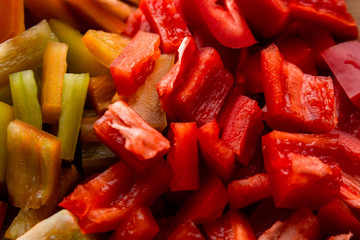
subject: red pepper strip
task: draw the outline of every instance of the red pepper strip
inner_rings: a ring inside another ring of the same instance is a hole
[[[199,144],[202,156],[209,167],[220,177],[225,181],[229,181],[234,172],[235,166],[235,160],[233,152],[230,148],[225,145],[223,141],[219,139],[219,133],[220,129],[215,120],[214,120],[199,128],[198,131]]]
[[[159,49],[160,41],[159,35],[153,33],[149,33],[141,31],[140,30],[124,49],[120,55],[111,63],[110,68],[111,72],[116,88],[118,95],[130,95],[136,92],[137,89],[142,85],[143,85],[149,73],[153,70],[154,64],[156,60],[161,54]]]
[[[344,233],[351,232],[358,238],[360,235],[360,221],[358,217],[354,214],[346,203],[340,199],[336,198],[327,203],[323,206],[322,206],[317,215],[320,221],[322,230],[325,233],[333,235],[338,234]]]
[[[253,30],[265,38],[270,38],[274,36],[280,32],[284,26],[290,13],[290,9],[289,8],[286,0],[274,0],[270,1],[266,0],[239,0],[238,3],[242,13],[243,13],[246,20]]]
[[[307,21],[320,27],[325,28],[331,33],[342,39],[356,39],[358,36],[358,32],[357,25],[355,21],[351,15],[347,10],[346,3],[344,0],[320,0],[316,1],[310,0],[292,0],[290,7],[290,16],[303,21]]]
[[[188,220],[179,226],[167,239],[170,240],[205,240],[205,239],[198,228],[197,227],[192,221]]]
[[[281,207],[296,208],[302,206],[307,206],[313,209],[318,209],[325,203],[338,195],[340,191],[341,181],[341,170],[335,162],[339,156],[337,146],[337,137],[332,135],[294,134],[274,131],[262,137],[264,159],[266,170],[268,174],[271,185],[272,193],[276,206]]]
[[[221,138],[226,145],[233,150],[238,161],[243,164],[247,165],[252,157],[254,157],[260,137],[262,133],[264,128],[262,120],[262,114],[261,110],[256,101],[249,98],[245,96],[240,95],[235,101],[225,123],[224,129]]]
[[[197,133],[197,127],[195,122],[190,123],[171,123],[170,128],[168,135],[168,138],[172,144],[172,148],[167,155],[167,161],[171,167],[173,173],[170,186],[171,191],[178,191],[195,190],[200,187],[199,176],[199,161],[198,156]]]
[[[121,100],[109,106],[109,108],[101,118],[95,122],[94,127],[95,133],[99,139],[113,151],[119,158],[123,159],[128,165],[132,167],[135,172],[140,173],[150,165],[157,159],[161,158],[170,148],[170,144],[168,140],[162,136],[162,134],[146,123],[134,110]]]
[[[129,16],[126,22],[126,27],[123,33],[124,34],[130,37],[134,37],[136,33],[140,30],[141,16],[142,18],[143,14],[140,8],[137,8],[136,11],[132,12]]]
[[[118,198],[109,205],[96,208],[89,211],[88,214],[79,220],[79,224],[83,232],[88,233],[114,231],[120,222],[132,208],[139,206],[149,206],[163,193],[169,188],[169,186],[171,175],[171,169],[165,161],[161,160],[156,163],[144,172],[144,174],[134,183],[129,192],[119,196]]]
[[[186,25],[184,21],[177,10],[172,0],[142,0],[139,6],[142,11],[148,20],[153,30],[160,35],[162,52],[167,53],[171,53],[176,52],[182,41],[186,36],[190,36],[191,34]]]
[[[235,1],[236,0],[225,0],[223,5],[218,4],[216,0],[195,0],[191,6],[196,7],[198,12],[197,14],[201,16],[207,27],[216,39],[221,43],[227,47],[234,48],[242,48],[250,46],[256,43],[256,41],[253,36]]]
[[[230,200],[230,206],[235,209],[242,208],[247,206],[258,201],[271,196],[271,191],[269,179],[267,175],[268,174],[260,173],[246,179],[238,180],[231,182],[228,186],[228,192]]]
[[[278,49],[275,45],[271,45],[262,51],[261,58],[261,69],[264,74],[264,82],[265,98],[267,106],[267,117],[266,121],[271,128],[278,130],[296,132],[326,133],[332,130],[336,125],[337,121],[335,109],[333,84],[331,77],[323,77],[304,74],[299,68],[285,60]]]
[[[171,104],[171,97],[176,89],[180,87],[184,80],[185,74],[188,69],[192,63],[192,59],[195,52],[197,51],[195,43],[193,38],[189,37],[185,37],[182,42],[178,50],[178,59],[177,61],[166,75],[162,79],[157,85],[157,90],[159,97],[161,106],[167,114],[173,114],[174,110]]]
[[[222,239],[235,240],[239,239],[250,240],[255,240],[256,238],[252,229],[246,217],[243,213],[237,211],[231,210],[230,211],[216,219],[210,222],[204,224],[203,227],[205,233],[208,239]]]
[[[126,215],[126,217],[120,223],[113,234],[110,238],[110,240],[120,240],[124,239],[139,240],[149,240],[153,239],[159,230],[157,223],[148,207],[136,207]]]
[[[350,175],[344,172],[342,172],[342,179],[343,183],[340,189],[341,199],[351,207],[358,216],[360,216],[360,177],[357,175]]]
[[[347,95],[351,100],[355,106],[360,109],[360,82],[358,77],[360,73],[360,42],[356,41],[350,41],[348,42],[340,43],[324,51],[322,55],[324,59],[334,74],[337,80]]]
[[[92,209],[108,205],[113,201],[117,200],[118,196],[128,191],[130,187],[135,181],[133,172],[122,162],[118,162],[108,169],[93,179],[86,183],[78,185],[72,193],[63,199],[59,206],[67,209],[79,218],[82,218],[88,214]]]
[[[233,83],[233,75],[225,69],[223,65],[219,54],[212,48],[202,48],[194,58],[189,69],[188,70],[183,83],[174,94],[173,102],[172,104],[176,114],[183,121],[196,121],[199,127],[200,126],[216,118],[228,92],[230,90]]]

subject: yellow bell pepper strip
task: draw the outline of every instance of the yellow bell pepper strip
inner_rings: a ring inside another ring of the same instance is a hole
[[[109,73],[109,70],[101,64],[93,57],[84,44],[81,39],[83,36],[81,33],[72,27],[58,20],[54,19],[50,19],[49,24],[52,30],[58,38],[60,42],[66,43],[68,46],[68,56],[67,54],[68,71],[74,73],[88,73],[92,76],[104,75]]]
[[[112,78],[111,75],[104,75],[106,76],[102,76],[92,77],[90,80],[88,92],[88,94],[92,104],[95,111],[98,115],[102,115],[108,108],[114,95],[116,92],[115,86]]]
[[[0,21],[1,30],[0,33],[0,43],[3,42],[8,39],[17,35],[25,30],[24,19],[24,0],[0,0],[0,16],[1,14]]]
[[[41,99],[42,115],[44,123],[53,124],[57,122],[60,116],[61,112],[61,101],[62,89],[64,74],[66,73],[67,65],[66,59],[68,47],[66,43],[53,42],[49,42],[45,50],[43,60],[43,66]]]
[[[96,59],[105,66],[109,67],[111,63],[123,50],[130,41],[130,39],[124,35],[120,35],[116,33],[110,33],[98,30],[99,31],[90,29],[85,34],[82,38],[82,40],[87,48]]]
[[[50,40],[53,41],[57,41],[56,36],[52,32],[47,23],[45,19],[43,21],[21,33],[21,34],[1,44],[0,45],[0,89],[2,89],[9,85],[9,74],[29,69],[34,69],[38,67],[42,64],[42,59],[45,48]]]
[[[5,185],[6,171],[7,147],[7,128],[9,124],[15,117],[13,107],[6,104],[2,102],[0,102],[0,152],[0,189],[4,189]]]
[[[10,73],[9,77],[14,109],[16,118],[34,126],[39,129],[43,128],[42,127],[42,118],[40,105],[38,99],[38,92],[34,74],[32,70],[28,70],[20,72],[11,74]]]
[[[113,14],[119,18],[124,21],[128,18],[130,14],[134,12],[137,9],[122,1],[116,0],[94,0],[96,3],[109,12]]]
[[[141,86],[134,95],[129,96],[127,104],[135,110],[149,125],[161,132],[167,126],[166,113],[161,109],[159,97],[156,90],[156,84],[169,72],[170,68],[174,65],[175,57],[173,54],[163,54],[155,61],[155,66],[153,71],[147,78],[144,85]]]
[[[30,208],[37,209],[50,202],[56,200],[59,182],[61,163],[61,143],[59,139],[48,133],[40,130],[20,120],[14,120],[8,125],[7,132],[7,137],[8,153],[6,175],[6,181],[9,197],[9,201],[13,206],[28,209]]]
[[[62,144],[61,155],[62,159],[72,161],[74,157],[76,145],[80,128],[83,111],[87,94],[88,87],[90,76],[89,78],[89,74],[68,74],[70,73],[64,75],[62,98],[61,102],[62,110],[59,121],[59,129],[58,136],[61,140]]]

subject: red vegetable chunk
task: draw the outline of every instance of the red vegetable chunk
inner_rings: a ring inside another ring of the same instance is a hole
[[[356,41],[350,41],[348,42],[340,43],[324,51],[322,55],[328,65],[331,69],[335,76],[338,81],[348,97],[350,98],[354,105],[360,108],[360,81],[358,77],[360,73],[360,42]]]
[[[184,37],[191,35],[184,21],[178,12],[172,0],[142,0],[140,3],[140,8],[150,23],[152,29],[160,35],[161,43],[161,47],[164,53],[172,53],[176,51],[180,45]]]
[[[246,240],[255,240],[256,238],[250,225],[245,215],[237,211],[232,210],[218,218],[213,221],[204,224],[203,226],[206,236],[210,239],[218,239],[235,240],[239,239]]]
[[[171,167],[173,173],[170,186],[171,191],[178,191],[195,190],[200,187],[199,176],[199,161],[198,156],[197,133],[197,127],[195,122],[190,123],[171,123],[169,132],[168,137],[172,144],[172,148],[169,152],[167,156],[167,161]]]
[[[179,226],[167,239],[170,240],[205,240],[200,231],[197,227],[192,221],[189,220]]]
[[[342,174],[342,178],[343,184],[340,189],[341,199],[352,208],[357,215],[360,216],[360,175],[356,175],[352,176],[344,172]]]
[[[119,240],[123,239],[140,240],[151,240],[156,235],[159,230],[159,228],[156,221],[152,215],[151,211],[146,207],[137,207],[128,213],[126,217],[122,220],[112,236],[111,236],[110,240]]]
[[[130,95],[136,92],[139,87],[144,84],[146,78],[153,69],[155,60],[160,56],[160,48],[159,50],[160,40],[159,35],[153,33],[149,33],[141,31],[139,31],[130,42],[124,49],[120,55],[111,63],[110,68],[117,92],[120,95]]]
[[[161,158],[170,148],[170,144],[168,140],[161,135],[162,134],[146,123],[134,110],[121,100],[120,100],[109,106],[109,108],[101,118],[95,122],[94,127],[95,132],[98,138],[112,150],[118,157],[122,159],[138,173],[140,173],[150,165],[152,164],[154,160]]]
[[[261,68],[264,74],[264,90],[267,109],[266,121],[271,128],[278,130],[296,132],[326,133],[335,128],[337,121],[335,110],[334,95],[334,90],[332,80],[330,77],[315,76],[304,74],[299,68],[285,60],[278,49],[275,45],[271,45],[261,52]]]

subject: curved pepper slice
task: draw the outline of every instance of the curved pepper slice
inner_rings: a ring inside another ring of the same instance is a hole
[[[182,224],[169,236],[168,240],[184,240],[182,239],[191,240],[205,240],[200,231],[194,223],[190,220],[188,220]]]

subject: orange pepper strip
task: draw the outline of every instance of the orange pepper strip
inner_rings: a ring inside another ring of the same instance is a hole
[[[25,30],[24,19],[24,7],[23,0],[0,0],[0,24],[1,28],[0,35],[0,43],[12,37],[17,35]]]
[[[119,18],[125,21],[129,16],[130,14],[136,10],[137,9],[124,2],[117,0],[95,0],[99,5]]]

